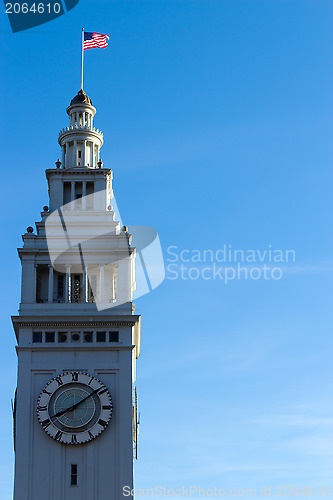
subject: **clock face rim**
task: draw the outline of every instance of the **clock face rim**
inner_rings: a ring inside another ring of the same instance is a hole
[[[111,419],[113,407],[111,396],[108,389],[99,379],[85,371],[64,371],[64,372],[52,378],[46,385],[38,397],[36,410],[38,420],[44,431],[52,438],[56,441],[64,444],[75,445],[84,444],[91,441],[100,435],[108,426]],[[89,394],[96,390],[93,397],[95,398],[95,413],[92,419],[94,424],[89,427],[89,421],[79,430],[74,427],[65,429],[66,425],[59,421],[57,426],[52,420],[50,414],[50,408],[58,397],[66,390],[66,386],[74,387],[77,385],[81,390],[83,385]]]

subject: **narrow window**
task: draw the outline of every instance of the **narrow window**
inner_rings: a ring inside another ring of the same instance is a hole
[[[43,303],[47,302],[48,298],[48,285],[49,271],[46,265],[38,265],[37,269],[36,290],[36,302],[39,303]]]
[[[42,332],[33,332],[33,343],[41,343],[42,341]]]
[[[87,204],[87,210],[93,210],[94,208],[93,198],[94,190],[94,182],[87,182],[86,185]]]
[[[55,341],[55,332],[45,332],[45,342],[52,343],[56,342]]]
[[[76,464],[71,464],[71,486],[77,486],[78,484],[78,465]]]
[[[58,302],[62,302],[64,298],[64,275],[60,274],[62,275],[58,275],[57,286],[57,298]]]
[[[109,342],[119,342],[119,332],[117,331],[110,331],[109,334]]]
[[[75,209],[77,210],[81,210],[82,208],[82,182],[75,182]]]
[[[71,183],[69,182],[64,182],[63,187],[63,204],[65,205],[71,202]],[[68,209],[67,206],[66,209]]]
[[[99,331],[96,336],[97,338],[96,337],[97,342],[106,342],[106,332],[104,331]]]
[[[82,157],[82,153],[80,149],[78,152],[78,158],[81,158]]]

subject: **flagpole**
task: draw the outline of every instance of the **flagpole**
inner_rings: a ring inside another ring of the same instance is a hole
[[[83,90],[83,72],[84,54],[84,28],[82,28],[82,36],[81,53],[81,90]]]

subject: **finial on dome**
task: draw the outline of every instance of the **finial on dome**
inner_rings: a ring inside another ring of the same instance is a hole
[[[70,106],[77,104],[87,104],[92,106],[92,101],[87,95],[83,89],[79,90],[77,94],[71,101]]]

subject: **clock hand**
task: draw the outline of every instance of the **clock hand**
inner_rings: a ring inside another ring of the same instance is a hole
[[[70,407],[56,413],[55,415],[51,416],[50,417],[51,420],[55,418],[59,417],[63,415],[69,411],[71,411],[77,407],[92,396],[93,395],[98,392],[100,388],[93,390],[86,398],[85,396],[85,398],[74,405]]]
[[[61,411],[50,417],[52,419],[61,416],[69,411],[71,411],[76,408],[81,404],[88,399],[94,394],[98,392],[99,388],[92,392],[86,397],[85,398],[74,405]]]

